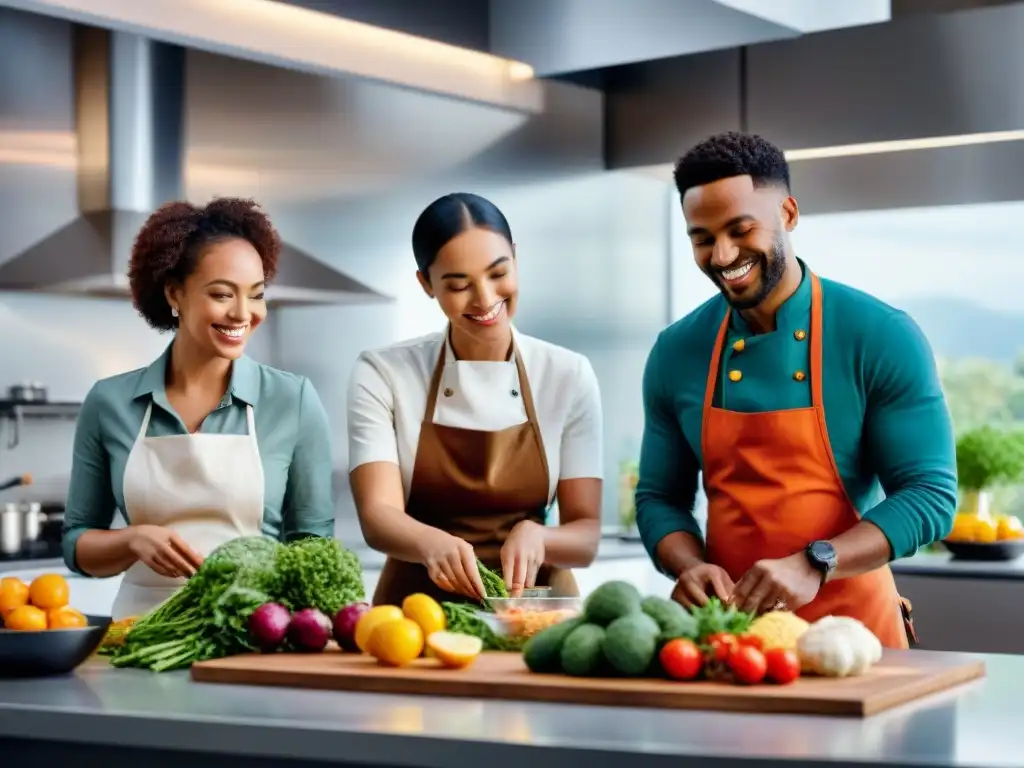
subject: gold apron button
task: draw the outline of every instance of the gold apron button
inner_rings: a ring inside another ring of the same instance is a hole
[[[799,329],[794,332],[794,338],[798,341],[802,341],[807,338],[807,332],[801,329]]]
[[[519,396],[519,392],[515,389],[512,389],[510,392],[511,396],[515,398]]]
[[[745,340],[739,339],[733,343],[732,348],[735,352],[742,352],[745,347]]]
[[[739,382],[742,378],[742,373],[738,370],[731,370],[728,374],[729,379],[734,382]]]
[[[452,389],[450,388],[445,388],[443,392],[444,396],[447,397],[451,397],[454,393]]]
[[[804,381],[806,377],[805,373],[801,371],[798,371],[793,374],[793,379],[798,382]]]

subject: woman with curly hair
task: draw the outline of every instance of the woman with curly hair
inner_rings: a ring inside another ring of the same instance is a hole
[[[134,306],[149,326],[175,334],[162,356],[147,367],[98,381],[85,398],[77,424],[63,538],[64,560],[73,571],[93,578],[125,574],[113,610],[114,619],[143,614],[175,592],[215,547],[235,537],[262,534],[282,541],[306,535],[333,536],[331,437],[326,413],[310,381],[245,358],[245,344],[267,316],[264,289],[274,276],[282,245],[268,217],[251,201],[225,197],[200,208],[184,202],[167,203],[151,216],[136,238],[128,270]],[[111,531],[115,508],[122,512],[128,526]]]

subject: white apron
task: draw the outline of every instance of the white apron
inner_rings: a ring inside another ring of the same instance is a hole
[[[153,405],[150,403],[125,466],[123,492],[126,515],[130,525],[157,525],[173,529],[199,554],[206,557],[218,546],[237,537],[261,535],[264,497],[263,469],[258,447],[252,405],[247,406],[248,435],[193,434],[156,437],[146,437]],[[112,610],[113,620],[145,614],[169,597],[186,582],[183,578],[169,578],[158,574],[140,561],[126,570]]]

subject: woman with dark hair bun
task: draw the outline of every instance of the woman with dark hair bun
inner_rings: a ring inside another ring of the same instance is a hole
[[[590,363],[580,354],[519,333],[512,325],[518,298],[516,249],[508,222],[495,205],[478,195],[460,193],[443,196],[425,209],[416,222],[411,235],[419,285],[436,301],[448,320],[447,330],[362,354],[355,365],[348,390],[348,425],[351,485],[366,542],[388,556],[374,596],[375,604],[399,604],[407,596],[421,591],[440,599],[480,600],[485,594],[476,559],[502,574],[513,595],[533,586],[550,586],[552,594],[579,594],[570,568],[590,566],[598,547],[602,472],[602,415],[598,385]],[[548,525],[547,511],[557,499],[560,525]]]
[[[86,396],[77,422],[63,537],[64,561],[77,573],[98,578],[125,574],[112,611],[115,619],[144,614],[177,590],[215,547],[238,536],[265,535],[282,541],[306,535],[333,536],[331,437],[326,413],[310,381],[245,358],[245,344],[268,314],[263,290],[275,275],[281,244],[271,222],[252,200],[216,199],[203,209],[181,201],[158,208],[139,232],[131,255],[129,278],[135,308],[152,328],[175,333],[165,352],[151,366],[98,381]],[[116,508],[128,523],[123,530],[110,530]]]

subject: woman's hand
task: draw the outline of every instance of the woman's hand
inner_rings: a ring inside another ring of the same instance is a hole
[[[421,545],[421,560],[431,580],[441,589],[481,601],[485,599],[486,593],[480,576],[475,553],[471,545],[462,539],[437,529],[433,529],[425,535]]]
[[[519,596],[525,588],[535,587],[539,569],[545,563],[545,527],[533,521],[527,520],[519,523],[514,527],[502,548],[500,553],[504,579],[512,597]]]
[[[138,560],[160,575],[171,578],[191,577],[203,562],[203,557],[193,550],[176,532],[171,529],[155,525],[128,526],[131,533],[129,549]]]

